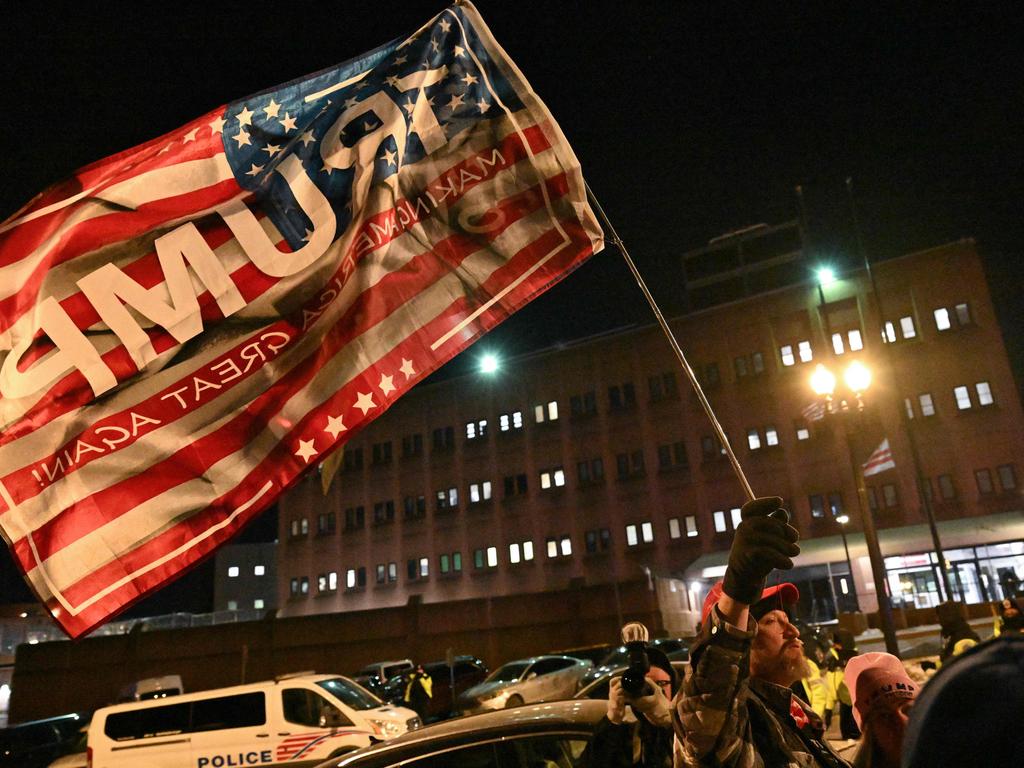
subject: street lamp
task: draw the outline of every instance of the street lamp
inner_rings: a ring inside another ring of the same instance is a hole
[[[848,574],[852,591],[855,610],[860,611],[859,600],[856,590],[855,579],[852,566],[852,560],[849,551],[846,533],[846,526],[850,521],[850,516],[844,513],[836,516],[835,521],[839,524],[841,536],[848,568]]]
[[[856,360],[844,371],[843,379],[856,404],[855,409],[851,409],[848,399],[840,399],[837,408],[835,394],[837,378],[826,366],[819,364],[810,378],[810,386],[817,395],[825,399],[825,416],[834,418],[838,417],[845,440],[857,491],[863,529],[873,576],[878,605],[880,623],[887,651],[898,657],[899,651],[893,621],[891,604],[886,589],[885,570],[875,525],[867,500],[866,490],[850,429],[847,425],[848,418],[858,419],[853,428],[859,428],[863,415],[865,394],[871,383],[871,371],[862,363]],[[845,530],[841,528],[845,547]]]
[[[497,356],[488,352],[481,358],[479,367],[481,372],[488,375],[496,373],[500,366],[499,361]]]

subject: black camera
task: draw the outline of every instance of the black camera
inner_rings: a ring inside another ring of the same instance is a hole
[[[629,697],[636,698],[651,695],[654,691],[647,678],[647,674],[650,669],[650,664],[647,652],[647,642],[649,635],[647,628],[639,622],[631,622],[623,627],[621,632],[623,641],[627,648],[628,660],[628,666],[621,678],[622,689]]]

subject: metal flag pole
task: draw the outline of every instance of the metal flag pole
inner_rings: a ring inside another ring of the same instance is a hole
[[[753,500],[755,496],[724,431],[690,365],[684,355],[667,322],[620,238],[588,184],[584,182],[589,200],[597,213],[611,241],[618,248],[651,308],[710,421],[717,436],[748,499]]]

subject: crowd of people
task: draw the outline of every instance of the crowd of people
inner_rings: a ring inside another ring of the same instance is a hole
[[[1023,766],[1014,730],[1024,719],[1024,614],[1019,597],[1001,601],[992,640],[982,643],[954,602],[940,606],[941,650],[938,662],[908,666],[891,653],[859,653],[853,633],[837,631],[825,639],[799,625],[793,612],[800,595],[793,583],[766,584],[771,571],[790,569],[799,551],[799,537],[778,497],[755,499],[743,507],[723,580],[711,589],[703,605],[701,631],[690,651],[691,673],[682,682],[664,655],[650,649],[649,685],[641,696],[628,696],[618,678],[610,683],[607,714],[598,727],[587,765],[647,768],[721,767],[924,768],[928,766]],[[830,741],[825,734],[836,717],[841,740]],[[848,751],[834,747],[845,742],[856,747]]]

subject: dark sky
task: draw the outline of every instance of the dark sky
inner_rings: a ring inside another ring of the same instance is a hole
[[[679,255],[720,233],[762,221],[774,224],[797,216],[794,187],[803,184],[816,256],[842,259],[855,254],[844,180],[853,177],[864,236],[873,258],[885,258],[966,236],[978,239],[1018,377],[1024,360],[1024,304],[1018,296],[1024,272],[1024,157],[1022,15],[1012,3],[938,4],[899,9],[856,3],[841,11],[779,4],[723,11],[693,8],[686,2],[519,2],[480,0],[477,8],[555,116],[582,162],[584,174],[660,300],[670,309],[678,302]],[[351,58],[421,25],[445,3],[375,0],[361,3],[138,4],[134,9],[91,7],[65,16],[44,8],[7,10],[0,31],[0,219],[73,169],[171,130],[216,106]],[[609,248],[492,334],[486,342],[517,352],[651,317],[618,254]],[[9,598],[18,593],[18,583],[5,575],[0,586]],[[159,610],[160,595],[140,608]]]

